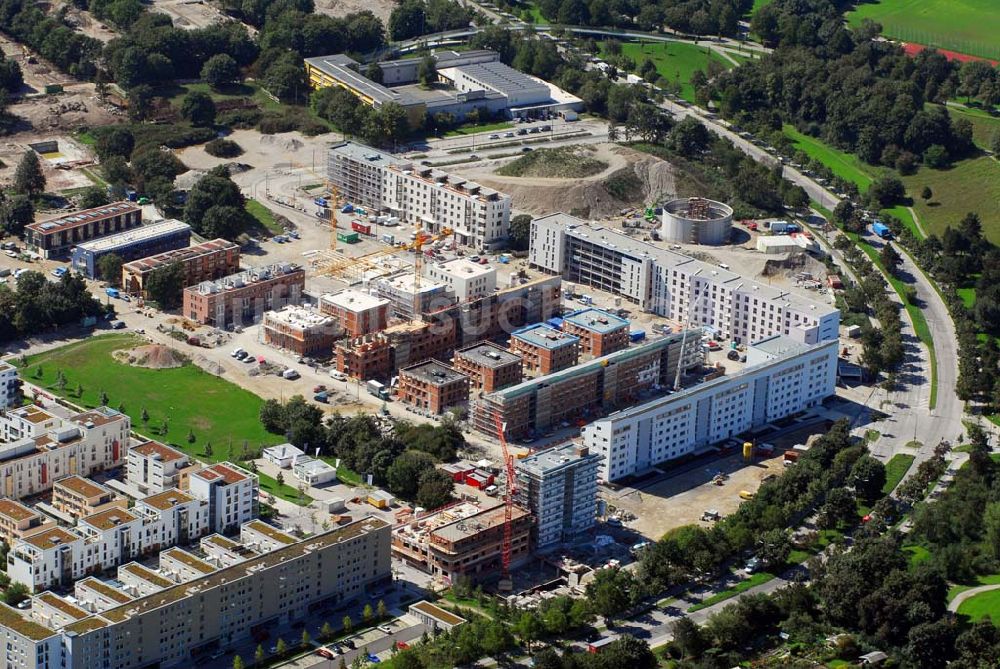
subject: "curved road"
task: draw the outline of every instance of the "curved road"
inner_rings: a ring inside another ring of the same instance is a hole
[[[976,587],[962,592],[955,597],[948,605],[949,612],[957,612],[960,606],[967,600],[982,593],[1000,589],[1000,584],[993,584]]]

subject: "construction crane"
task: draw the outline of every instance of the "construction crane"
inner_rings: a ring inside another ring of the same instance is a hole
[[[514,469],[513,458],[509,451],[505,436],[505,428],[499,413],[494,413],[494,419],[496,426],[498,439],[501,445],[506,470],[507,482],[504,500],[505,504],[505,513],[503,531],[501,562],[502,570],[498,589],[502,591],[510,591],[514,588],[510,575],[510,570],[512,539],[512,522],[514,497],[517,491],[516,474]]]

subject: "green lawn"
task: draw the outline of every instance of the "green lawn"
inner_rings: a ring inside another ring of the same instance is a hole
[[[933,233],[940,235],[948,225],[957,226],[963,216],[970,211],[978,213],[982,221],[985,236],[994,243],[1000,243],[1000,209],[995,204],[1000,201],[1000,162],[988,156],[963,161],[946,170],[936,170],[922,168],[914,175],[902,178],[908,192],[914,199],[914,209],[928,234]],[[924,186],[930,187],[933,195],[928,202],[918,197]]]
[[[994,574],[977,577],[974,583],[968,584],[957,584],[952,586],[947,593],[947,601],[951,601],[959,594],[970,589],[984,585],[989,585],[1000,584],[1000,574]]]
[[[280,234],[284,232],[282,226],[277,223],[272,212],[266,207],[258,201],[251,199],[247,199],[245,205],[246,210],[265,228],[272,234]]]
[[[828,145],[820,139],[806,135],[787,123],[783,128],[784,134],[790,138],[795,148],[802,151],[812,158],[827,166],[835,175],[858,186],[859,190],[864,192],[874,180],[867,166],[857,157]]]
[[[907,454],[896,454],[886,464],[886,482],[882,489],[883,494],[887,494],[891,493],[903,478],[915,459],[915,456]]]
[[[505,130],[512,128],[513,124],[504,120],[503,122],[492,122],[477,124],[464,125],[444,133],[444,137],[462,136],[482,132]]]
[[[259,87],[253,82],[230,86],[220,90],[216,90],[203,81],[157,89],[156,93],[167,98],[172,105],[179,107],[185,95],[191,92],[202,92],[207,93],[216,101],[238,98],[251,97],[258,98]],[[262,93],[259,98],[267,98]]]
[[[986,617],[990,617],[994,624],[1000,624],[1000,589],[980,593],[972,597],[961,604],[958,609],[958,613],[969,617],[973,622],[977,622]]]
[[[903,551],[909,554],[908,559],[911,567],[916,566],[929,559],[931,555],[929,551],[922,546],[916,545],[912,545],[908,546],[904,546]]]
[[[146,341],[130,334],[109,334],[91,338],[29,357],[21,377],[79,404],[89,407],[98,406],[102,390],[107,393],[111,408],[123,404],[124,410],[132,419],[134,429],[154,439],[168,443],[201,460],[214,461],[240,459],[244,442],[252,448],[280,443],[285,438],[265,432],[259,420],[261,398],[192,364],[172,369],[153,370],[116,362],[111,355],[116,350],[132,348]],[[66,390],[60,391],[55,384],[57,372],[61,368],[67,380]],[[152,434],[163,425],[164,418],[169,422],[166,434]],[[213,447],[211,455],[205,455],[205,445],[209,441]],[[141,418],[144,407],[150,420],[144,425]],[[75,397],[78,382],[83,388],[82,397]],[[194,432],[195,442],[188,442],[189,429]],[[42,379],[35,378],[34,373],[41,366]]]
[[[975,305],[976,295],[974,287],[965,287],[956,289],[956,293],[966,307],[971,309]]]
[[[755,14],[759,9],[768,4],[773,0],[754,0],[753,5],[750,11],[750,15]]]
[[[992,59],[1000,59],[1000,41],[996,40],[1000,32],[1000,14],[997,10],[996,0],[883,0],[873,3],[859,3],[854,11],[847,13],[847,20],[852,25],[858,25],[867,17],[883,25],[883,34],[905,41],[927,45]]]
[[[759,572],[742,581],[741,581],[732,588],[718,593],[688,608],[686,612],[691,613],[704,608],[708,607],[736,596],[750,589],[775,578],[775,575],[767,572]]]
[[[707,48],[688,43],[674,42],[622,42],[622,53],[635,61],[637,69],[647,57],[653,60],[659,74],[668,80],[680,82],[682,98],[690,102],[694,102],[694,89],[689,82],[695,70],[706,70],[709,60],[714,61],[726,69],[733,67],[732,63]],[[606,58],[610,55],[607,51],[605,42],[599,42],[601,58]]]
[[[947,109],[950,116],[954,119],[961,118],[967,120],[972,124],[973,134],[973,139],[976,145],[983,149],[989,149],[993,138],[1000,130],[1000,116],[994,116],[981,109],[948,105]]]

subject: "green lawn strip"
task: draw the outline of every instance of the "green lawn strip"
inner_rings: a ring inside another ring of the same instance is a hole
[[[800,150],[810,157],[822,163],[827,167],[837,176],[856,185],[860,191],[864,192],[874,180],[861,160],[853,155],[835,148],[818,139],[804,134],[799,131],[793,126],[787,124],[783,126],[783,133],[790,138],[795,148]]]
[[[156,93],[167,98],[171,105],[179,107],[187,94],[194,92],[200,92],[207,93],[214,101],[218,101],[242,98],[256,98],[259,88],[256,83],[251,82],[229,86],[219,90],[213,89],[209,84],[201,82],[170,86],[158,89]]]
[[[970,584],[956,584],[950,587],[947,596],[947,601],[951,601],[958,595],[973,588],[985,585],[991,585],[1000,584],[1000,574],[978,576],[974,582]]]
[[[669,81],[681,83],[681,97],[690,102],[694,103],[694,89],[689,82],[695,70],[707,70],[708,62],[715,61],[726,69],[733,68],[733,63],[707,48],[693,44],[680,42],[625,42],[621,44],[622,54],[632,59],[639,68],[646,58],[650,58],[656,66],[658,73]],[[605,42],[599,42],[600,56],[605,59],[610,56]]]
[[[963,303],[965,307],[971,309],[974,307],[976,299],[976,292],[974,287],[967,287],[965,288],[960,288],[956,289],[956,293]]]
[[[106,181],[94,171],[85,167],[80,168],[81,173],[95,185],[104,188],[108,185]]]
[[[882,489],[882,494],[887,494],[891,493],[903,478],[915,459],[915,456],[908,454],[896,454],[885,464],[886,476],[886,482]]]
[[[846,14],[846,19],[850,25],[858,27],[864,19],[872,19],[883,27],[882,34],[892,38],[991,59],[1000,58],[1000,45],[995,38],[1000,32],[1000,14],[996,10],[996,0],[882,0],[876,3],[857,3],[855,9]]]
[[[359,474],[349,469],[346,466],[342,465],[337,468],[337,477],[339,481],[351,485],[357,486],[362,485],[362,479]],[[336,458],[332,458],[327,456],[321,456],[322,460],[326,461],[331,465],[336,466]]]
[[[750,15],[754,14],[760,9],[771,2],[773,0],[754,0],[753,4],[750,11]]]
[[[708,607],[736,596],[752,588],[774,579],[777,575],[766,572],[758,572],[727,590],[718,593],[687,609],[687,613],[691,613]]]
[[[80,130],[73,133],[72,137],[81,143],[88,146],[94,146],[96,143],[96,137],[92,133],[87,130]]]
[[[276,479],[265,474],[258,472],[261,494],[272,494],[276,497],[297,504],[305,506],[309,504],[314,500],[307,494],[300,497],[298,489],[294,486],[284,483],[279,486]]]
[[[915,335],[927,346],[931,367],[930,372],[931,377],[930,381],[931,385],[929,405],[932,410],[936,406],[937,388],[937,363],[932,336],[922,310],[915,305],[909,304],[905,297],[905,284],[890,273],[886,272],[878,251],[856,233],[844,232],[855,243],[883,273],[887,277],[890,284],[897,293],[911,319]]]
[[[171,369],[149,369],[121,363],[112,358],[112,352],[146,344],[145,340],[130,334],[110,334],[95,337],[28,357],[27,364],[21,371],[22,378],[72,402],[87,407],[98,406],[102,390],[107,393],[111,408],[123,404],[124,411],[131,417],[134,429],[154,439],[170,444],[195,458],[211,462],[240,458],[244,442],[252,449],[279,443],[285,438],[267,432],[260,423],[259,414],[263,399],[190,363]],[[56,384],[57,370],[63,370],[67,383],[62,391]],[[212,455],[206,456],[203,450],[209,441],[212,445]],[[141,416],[144,407],[149,415],[148,423],[142,423]],[[165,418],[168,422],[166,434],[158,434]],[[43,372],[40,380],[33,375],[40,364]],[[74,394],[78,384],[83,387],[82,397]],[[194,443],[188,441],[189,430],[194,431]]]
[[[451,130],[443,134],[443,137],[449,137],[469,135],[476,133],[509,129],[514,127],[512,123],[505,121],[500,122],[494,122],[466,125]]]
[[[251,199],[247,199],[245,205],[245,210],[249,213],[265,228],[272,234],[280,234],[285,231],[276,221],[274,215],[266,206],[255,200]]]
[[[969,121],[972,125],[974,143],[982,149],[989,149],[994,135],[1000,130],[1000,116],[994,116],[981,109],[965,107],[957,107],[953,105],[946,105],[947,111],[953,120],[960,118]]]
[[[958,613],[969,617],[973,622],[977,622],[987,617],[994,621],[1000,621],[1000,589],[996,589],[972,596],[961,604],[958,608]]]

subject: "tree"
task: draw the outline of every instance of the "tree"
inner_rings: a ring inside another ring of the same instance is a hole
[[[683,658],[698,658],[706,649],[709,645],[702,633],[701,628],[687,617],[683,617],[675,621],[672,626],[673,640],[674,644],[682,654]]]
[[[193,125],[197,127],[207,127],[212,125],[215,120],[216,110],[215,105],[210,95],[201,91],[192,91],[183,98],[180,111],[182,116],[186,119]]]
[[[601,650],[601,666],[610,669],[655,669],[660,664],[646,641],[638,639],[631,635],[625,634]]]
[[[334,631],[332,627],[329,622],[324,622],[320,630],[320,640],[327,640],[332,638]]]
[[[279,487],[279,488],[283,486],[285,480],[282,472],[279,471],[276,477],[276,481]]]
[[[147,410],[146,407],[142,407],[140,416],[143,423],[144,424],[148,423],[149,419],[150,418]]]
[[[903,184],[898,178],[890,176],[882,176],[875,180],[870,187],[867,196],[872,203],[881,208],[887,208],[899,203],[905,198],[905,189]]]
[[[107,393],[102,389],[99,398],[99,402],[100,406],[107,406],[109,403],[109,397]]]
[[[820,510],[817,525],[822,528],[835,528],[841,523],[850,523],[857,520],[857,511],[854,497],[845,488],[833,488],[827,495],[827,500]]]
[[[37,155],[34,151],[29,149],[23,155],[15,170],[13,188],[16,193],[25,193],[33,197],[42,193],[45,189],[46,181]]]
[[[22,233],[25,226],[34,221],[34,206],[30,197],[25,194],[15,194],[0,202],[0,219],[4,228],[9,234],[18,235]]]
[[[417,451],[407,451],[395,459],[386,472],[386,481],[388,489],[394,494],[405,499],[414,499],[418,491],[422,474],[433,469],[435,460],[428,454]]]
[[[122,258],[116,254],[111,253],[101,256],[98,260],[97,267],[99,276],[111,284],[116,286],[120,284],[121,274],[123,263]]]
[[[234,83],[239,80],[239,69],[235,60],[229,54],[221,53],[213,56],[206,61],[201,70],[201,78],[207,82],[212,88],[217,90]]]
[[[342,620],[342,629],[345,634],[350,634],[353,628],[353,621],[349,615],[345,615]]]
[[[928,201],[933,197],[933,193],[932,189],[928,186],[924,186],[921,192],[921,198],[926,201]]]
[[[145,286],[149,299],[157,303],[162,310],[174,309],[181,304],[184,284],[184,269],[182,263],[176,262],[169,265],[157,268],[152,271],[146,281]]]
[[[776,528],[763,533],[757,543],[757,550],[756,554],[764,569],[773,569],[786,563],[791,550],[791,543],[786,531]]]
[[[421,0],[403,0],[391,12],[387,25],[390,37],[396,41],[405,40],[423,34],[425,27],[425,3]]]
[[[303,628],[301,638],[301,645],[304,647],[310,647],[312,640],[307,628]]]
[[[925,151],[923,157],[925,163],[930,167],[937,169],[942,169],[946,167],[950,164],[951,160],[949,153],[946,147],[938,144],[935,144],[928,147]]]
[[[896,250],[893,245],[889,243],[885,243],[880,252],[880,259],[883,265],[890,274],[894,274],[903,260],[900,255]]]
[[[245,665],[240,655],[236,654],[233,658],[232,665],[233,669],[244,669]]]
[[[374,611],[370,603],[366,603],[365,607],[363,608],[362,615],[363,621],[366,625],[370,625],[373,619],[374,615]]]
[[[287,652],[287,644],[283,639],[279,637],[276,642],[275,646],[276,650],[276,654],[279,656],[284,656]]]
[[[86,209],[99,207],[109,203],[109,199],[105,190],[97,186],[93,186],[85,189],[76,199],[76,202],[79,207]]]
[[[416,499],[417,504],[427,509],[438,508],[451,500],[454,487],[454,482],[452,478],[440,470],[433,468],[427,470],[420,476]]]
[[[1000,131],[996,131],[991,139],[990,148],[995,159],[1000,159]]]
[[[586,587],[586,596],[593,606],[596,613],[609,621],[624,612],[630,604],[629,589],[632,584],[630,573],[619,569],[603,569],[598,571],[596,576]]]
[[[387,618],[388,613],[386,605],[384,601],[381,599],[377,602],[376,609],[376,615],[378,620],[383,620]]]
[[[0,597],[8,606],[16,607],[19,603],[28,599],[30,595],[29,591],[26,585],[18,581],[11,583]]]
[[[266,655],[263,646],[259,644],[255,650],[254,659],[255,665],[261,665],[265,661]]]
[[[509,229],[510,249],[517,251],[527,250],[529,240],[532,217],[527,214],[520,214],[511,218]]]
[[[213,456],[214,452],[212,445],[210,441],[207,441],[204,446],[203,453],[206,458],[210,458]]]
[[[520,637],[525,644],[529,653],[533,642],[541,638],[544,631],[542,623],[534,612],[526,611],[521,614],[514,626],[514,631],[516,635]]]
[[[871,502],[881,495],[886,482],[885,465],[866,453],[857,460],[851,470],[848,482],[855,490],[858,496],[867,501]]]
[[[430,87],[437,81],[436,59],[431,55],[426,55],[421,61],[418,68],[418,79],[421,85],[426,88]]]
[[[129,118],[133,121],[141,121],[145,120],[148,112],[151,108],[151,103],[154,96],[153,88],[149,85],[145,84],[140,84],[132,87],[127,90],[127,96]]]

